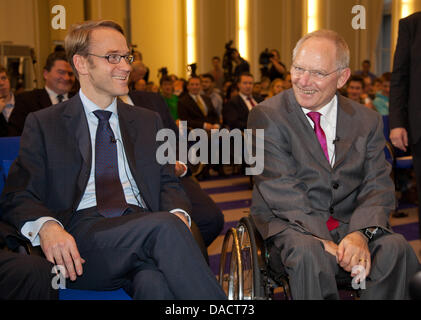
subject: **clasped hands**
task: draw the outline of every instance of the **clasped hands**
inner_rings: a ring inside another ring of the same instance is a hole
[[[365,278],[370,274],[371,264],[371,259],[368,247],[368,239],[360,232],[355,230],[355,232],[348,234],[338,245],[331,241],[314,237],[322,242],[326,251],[336,257],[337,262],[345,271],[350,272],[352,277],[354,277],[358,275],[361,270],[357,267],[355,273],[353,272],[353,268],[358,265],[362,266],[365,269]]]

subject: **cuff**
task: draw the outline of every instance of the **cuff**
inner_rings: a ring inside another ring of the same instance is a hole
[[[39,236],[38,234],[44,223],[48,221],[54,221],[58,223],[59,225],[63,227],[63,225],[57,220],[51,217],[42,217],[34,221],[29,221],[25,223],[21,229],[21,233],[27,238],[28,238],[32,245],[32,246],[36,246],[40,245],[40,241]]]
[[[181,209],[177,208],[178,209],[174,209],[170,211],[170,213],[174,213],[179,212],[184,214],[188,221],[189,227],[191,227],[191,218],[189,214],[185,211]]]

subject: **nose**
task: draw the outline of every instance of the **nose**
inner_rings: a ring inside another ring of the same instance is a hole
[[[125,58],[121,58],[121,59],[118,65],[120,69],[124,69],[123,70],[128,72],[132,71],[132,67],[131,65]]]
[[[300,85],[305,86],[309,84],[310,82],[311,77],[310,72],[306,70],[299,78],[299,81]]]

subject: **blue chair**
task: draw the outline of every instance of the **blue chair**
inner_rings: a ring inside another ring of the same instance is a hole
[[[392,166],[393,175],[395,186],[395,191],[400,191],[398,180],[398,171],[402,169],[413,169],[413,159],[412,155],[405,155],[405,153],[399,149],[395,148],[392,144],[390,140],[390,135],[389,116],[387,115],[382,116],[383,120],[383,127],[384,135],[386,140],[385,155],[386,159]],[[396,204],[396,209],[391,215],[396,218],[401,218],[409,215],[403,212],[398,212],[397,207],[398,209],[399,203],[399,199],[397,199]]]
[[[59,289],[59,299],[62,300],[132,300],[132,298],[122,289],[107,291],[81,290],[69,289]],[[19,149],[20,137],[1,137],[0,140],[0,194],[3,189],[8,172],[15,158],[17,157]]]

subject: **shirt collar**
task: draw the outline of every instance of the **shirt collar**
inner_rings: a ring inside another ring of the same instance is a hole
[[[45,85],[45,89],[50,97],[55,97],[55,98],[60,94],[58,94],[54,91],[48,87],[46,86]],[[66,93],[62,94],[63,97],[67,99],[68,95],[68,93]]]
[[[82,89],[79,90],[79,95],[80,97],[85,110],[85,113],[88,114],[92,113],[97,110],[102,110],[102,109],[84,95]],[[113,114],[117,116],[117,98],[114,98],[111,104],[104,109],[105,111],[109,111],[113,113]]]
[[[327,104],[317,111],[321,114],[322,114],[323,118],[329,122],[329,123],[336,124],[336,118],[335,118],[337,107],[337,95],[335,94],[331,101],[327,103]],[[307,114],[313,110],[305,109],[307,108],[302,108],[302,109],[306,116]]]

